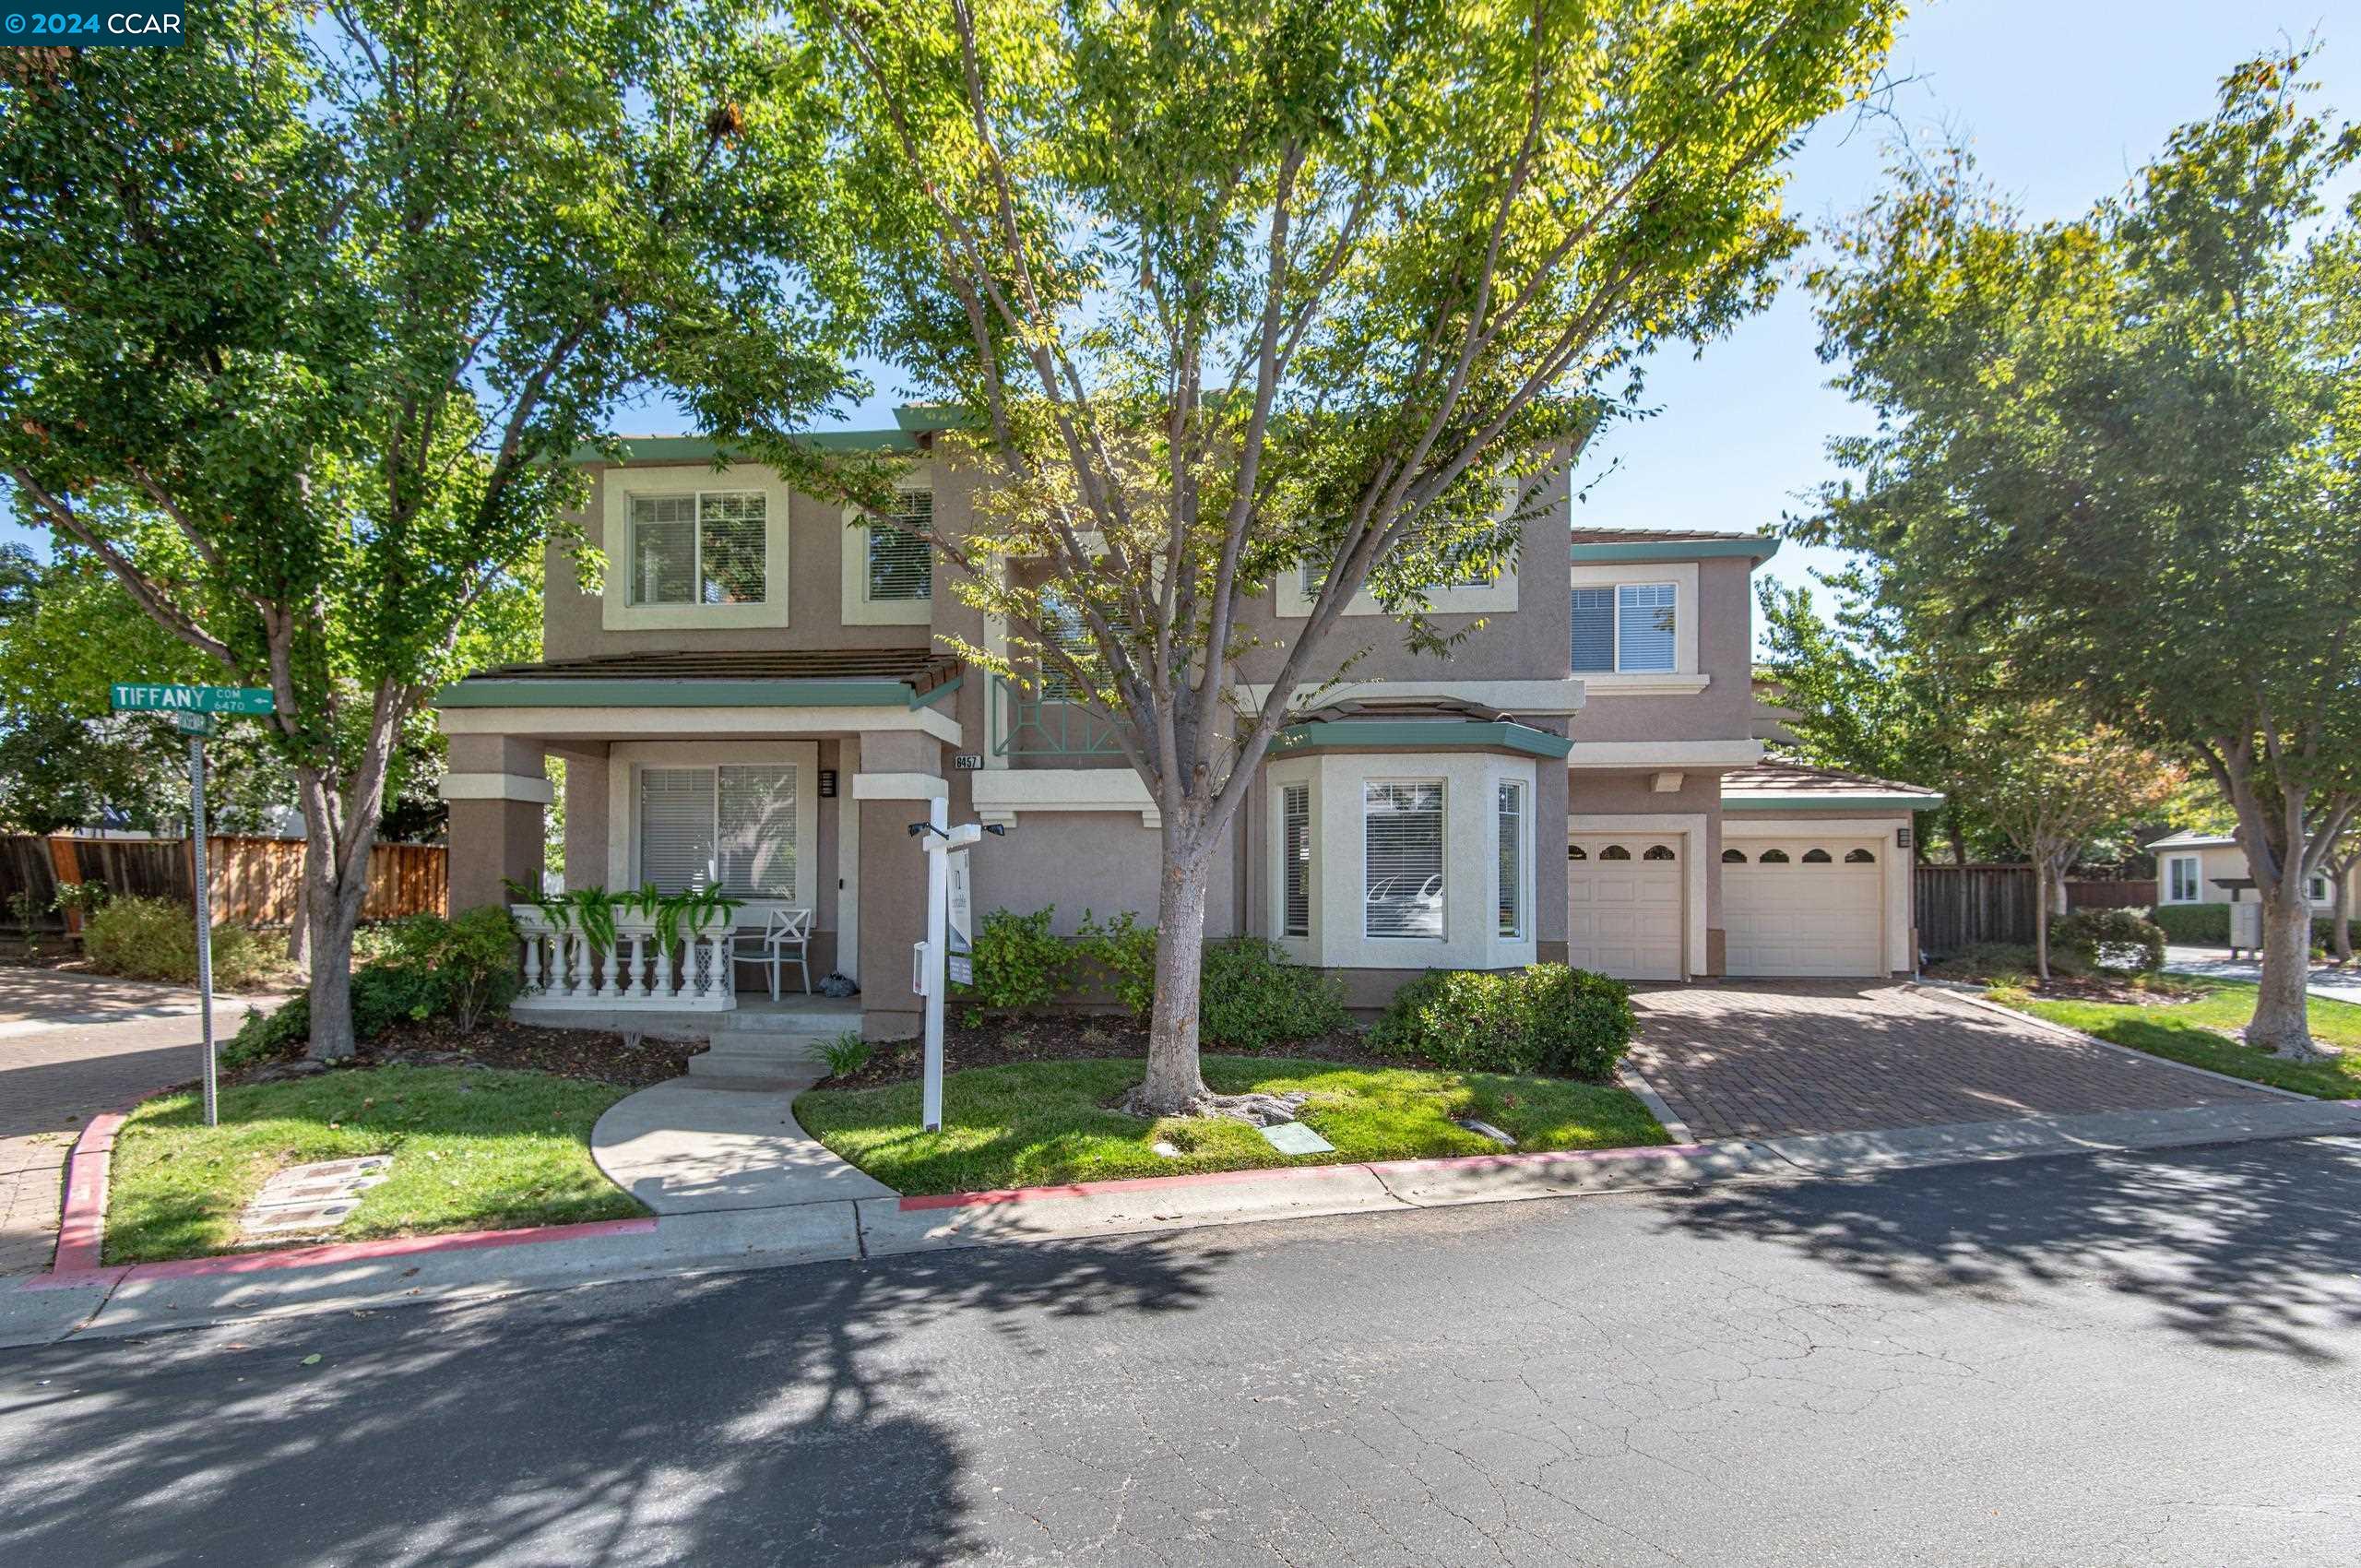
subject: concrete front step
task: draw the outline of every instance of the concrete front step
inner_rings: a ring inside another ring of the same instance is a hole
[[[862,1028],[859,999],[819,999],[813,1007],[773,1010],[766,1006],[750,1006],[721,1012],[679,1011],[597,1006],[540,1006],[515,1010],[516,1020],[548,1028],[615,1032],[678,1041],[736,1039],[742,1038],[789,1038],[808,1042],[825,1041]]]
[[[743,1033],[717,1036],[707,1050],[689,1059],[688,1071],[694,1076],[742,1079],[797,1079],[811,1082],[825,1075],[825,1064],[817,1048],[824,1037]]]

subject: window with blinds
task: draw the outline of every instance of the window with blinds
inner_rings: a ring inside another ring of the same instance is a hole
[[[1081,610],[1070,600],[1053,592],[1043,595],[1041,632],[1050,643],[1067,651],[1072,658],[1087,668],[1096,662],[1095,642]],[[1089,695],[1065,671],[1045,658],[1042,671],[1042,695],[1047,701],[1085,702]]]
[[[717,885],[730,897],[793,900],[800,896],[797,814],[798,769],[792,765],[732,765],[717,767],[643,768],[639,775],[639,878],[669,895]]]
[[[1523,843],[1524,786],[1520,782],[1503,781],[1500,782],[1496,815],[1498,873],[1497,932],[1501,937],[1521,939],[1525,933],[1523,890],[1525,856]]]
[[[1677,588],[1676,584],[1623,584],[1617,587],[1572,589],[1572,669],[1576,672],[1668,672],[1677,669]]]
[[[920,534],[932,529],[931,491],[905,491],[897,494],[899,508],[892,522],[872,520],[867,529],[867,596],[872,602],[902,602],[929,600],[931,594],[931,551]]]
[[[1309,937],[1311,873],[1309,785],[1286,785],[1281,791],[1281,836],[1283,861],[1282,935],[1292,937]]]
[[[760,603],[766,600],[767,539],[766,497],[760,492],[630,497],[629,509],[630,602],[635,605]]]
[[[646,768],[639,772],[639,873],[642,883],[652,883],[662,892],[670,894],[704,888],[712,881],[715,849],[716,808],[714,770],[710,768]]]
[[[1443,934],[1443,786],[1439,782],[1364,784],[1364,934],[1370,937],[1440,939]]]

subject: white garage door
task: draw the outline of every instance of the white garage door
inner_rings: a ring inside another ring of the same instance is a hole
[[[1679,858],[1684,840],[1678,836],[1584,836],[1571,840],[1568,863],[1569,961],[1575,967],[1626,980],[1680,980],[1684,973],[1681,950],[1683,865]]]
[[[1731,839],[1721,864],[1726,970],[1733,976],[1867,977],[1885,972],[1882,952],[1884,846],[1880,840],[1801,838],[1787,840]]]

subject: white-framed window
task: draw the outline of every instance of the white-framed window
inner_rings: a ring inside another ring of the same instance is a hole
[[[2308,886],[2308,896],[2310,901],[2319,904],[2330,903],[2331,897],[2330,882],[2326,875],[2315,874],[2309,880]]]
[[[1444,786],[1439,780],[1366,782],[1363,787],[1364,867],[1363,890],[1365,937],[1440,940],[1444,936]]]
[[[731,897],[796,901],[803,896],[798,817],[800,768],[790,762],[705,766],[646,766],[638,769],[637,861],[640,879],[667,894],[716,886]]]
[[[2181,904],[2199,902],[2201,895],[2199,857],[2194,855],[2167,856],[2165,864],[2165,902]]]
[[[1577,673],[1669,673],[1679,669],[1679,585],[1669,581],[1574,588],[1572,593],[1572,669]]]
[[[932,551],[923,536],[932,528],[932,493],[925,490],[908,490],[897,493],[897,509],[891,521],[872,519],[866,529],[864,595],[871,603],[906,603],[929,600],[932,594]]]
[[[629,565],[628,603],[635,607],[763,604],[768,600],[767,499],[761,491],[700,491],[675,494],[633,494],[628,497],[626,553]]]
[[[1522,940],[1525,934],[1525,866],[1527,859],[1525,827],[1525,786],[1520,781],[1501,780],[1498,785],[1495,824],[1497,866],[1496,933],[1499,937]]]
[[[1309,937],[1312,890],[1311,791],[1309,784],[1288,784],[1281,789],[1281,837],[1282,869],[1281,934],[1287,937]]]

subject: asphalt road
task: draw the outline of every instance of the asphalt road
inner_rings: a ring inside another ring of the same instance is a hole
[[[850,1564],[917,1562],[1953,1564],[2328,1563],[2361,1561],[2361,1139],[2026,1162],[1667,1198],[1592,1199],[1201,1231],[1139,1243],[1026,1247],[594,1289],[459,1310],[344,1315],[0,1355],[0,1562],[15,1564]]]

